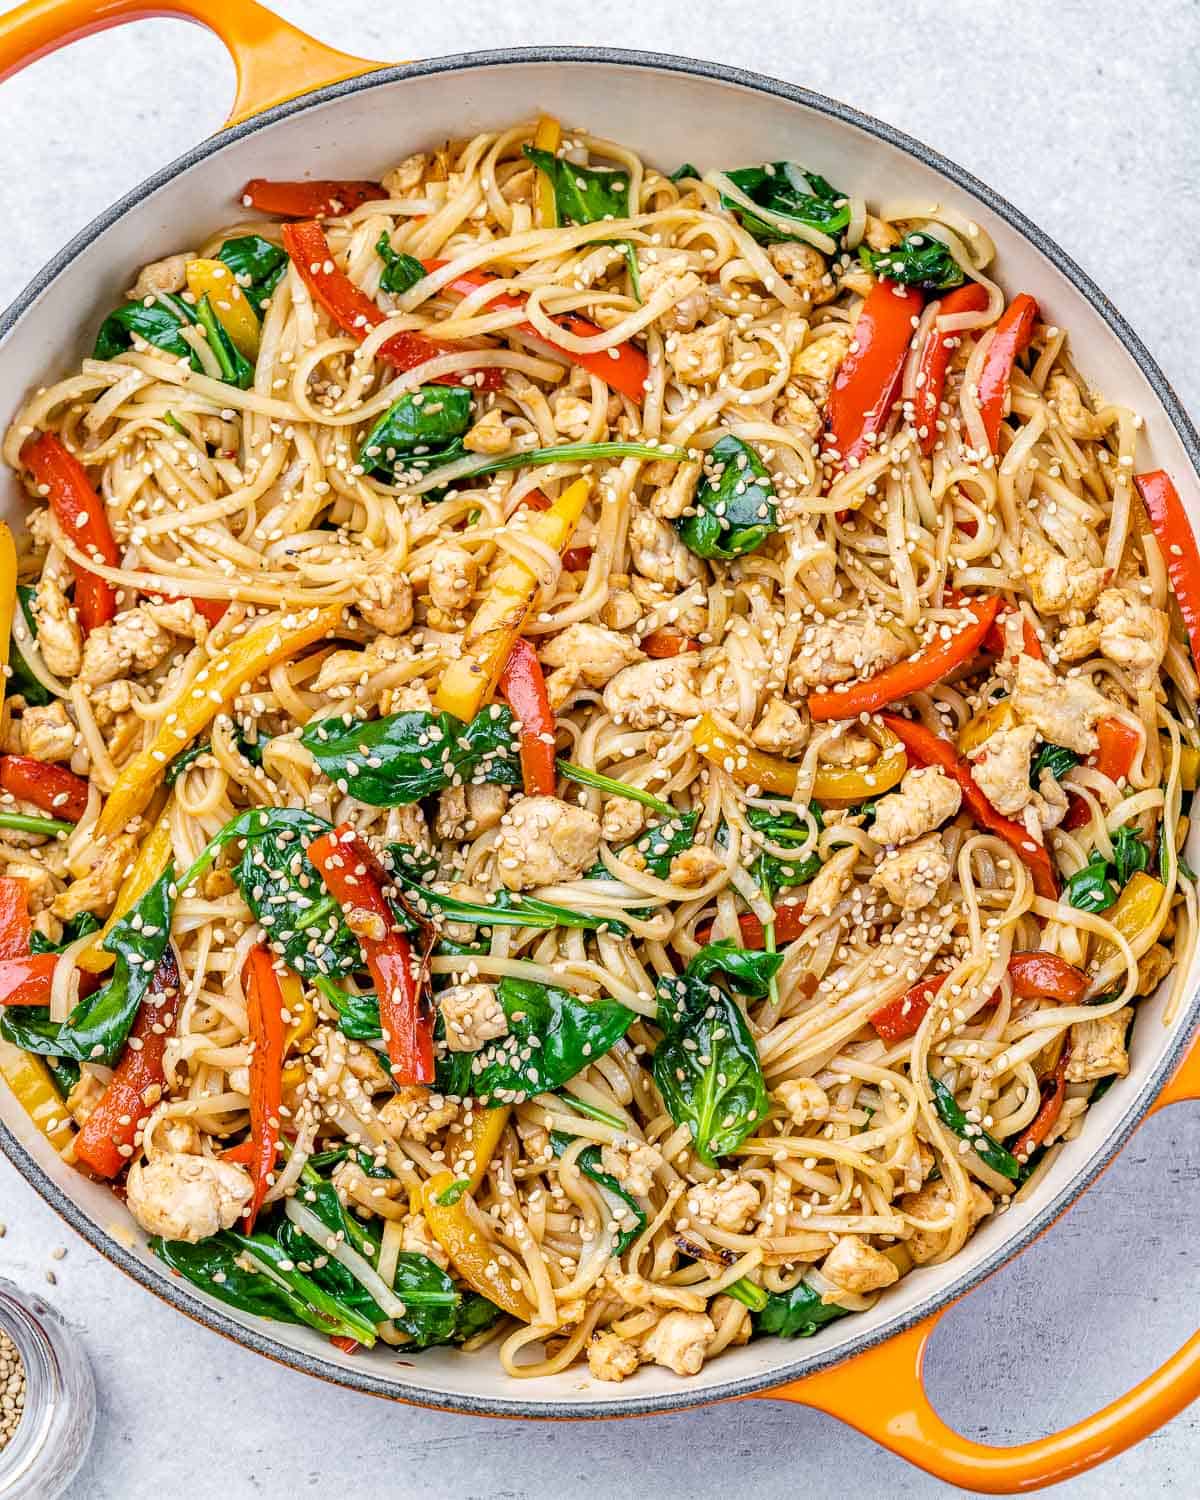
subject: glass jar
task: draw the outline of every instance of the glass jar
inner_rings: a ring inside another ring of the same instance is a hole
[[[92,1373],[80,1341],[51,1306],[35,1294],[27,1294],[0,1277],[0,1327],[12,1341],[24,1367],[26,1381],[24,1414],[0,1457],[0,1498],[15,1500],[57,1500],[74,1477],[90,1447],[95,1423],[95,1391]]]

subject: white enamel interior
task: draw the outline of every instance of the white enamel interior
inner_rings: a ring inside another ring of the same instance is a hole
[[[237,189],[248,177],[366,177],[378,174],[410,151],[528,117],[536,107],[630,145],[665,171],[688,159],[704,167],[786,158],[806,163],[846,190],[876,201],[898,197],[949,201],[971,212],[997,241],[1000,279],[1009,292],[1033,292],[1048,316],[1069,329],[1076,363],[1106,396],[1136,408],[1147,421],[1141,464],[1171,470],[1196,515],[1196,475],[1182,441],[1139,364],[1072,281],[1025,236],[981,201],[906,150],[806,103],[757,90],[748,84],[619,61],[492,61],[373,84],[284,116],[226,143],[150,192],[92,239],[47,284],[4,341],[0,372],[0,420],[7,422],[28,388],[63,376],[89,348],[99,321],[145,261],[204,239],[220,224],[238,218]],[[1160,999],[1145,1002],[1133,1040],[1133,1073],[1089,1113],[1083,1138],[1063,1150],[1034,1195],[987,1222],[950,1267],[917,1269],[867,1313],[835,1324],[816,1339],[788,1344],[767,1340],[724,1354],[691,1382],[651,1367],[619,1386],[605,1385],[576,1368],[548,1382],[511,1381],[493,1359],[434,1350],[402,1364],[387,1350],[345,1358],[315,1334],[276,1323],[266,1327],[182,1287],[145,1252],[133,1222],[113,1195],[61,1164],[1,1086],[0,1117],[45,1173],[102,1234],[139,1258],[170,1296],[206,1305],[271,1341],[276,1357],[322,1362],[391,1392],[458,1406],[543,1414],[595,1411],[598,1403],[643,1410],[779,1382],[897,1328],[993,1267],[1095,1171],[1156,1088],[1192,1014],[1164,1028]],[[2,479],[5,515],[19,522],[22,502],[8,473]]]

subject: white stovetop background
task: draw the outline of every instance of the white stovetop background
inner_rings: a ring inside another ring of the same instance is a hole
[[[385,59],[536,42],[609,44],[707,57],[782,76],[855,104],[930,143],[986,180],[1048,230],[1119,304],[1192,408],[1200,406],[1193,258],[1197,246],[1200,22],[1196,0],[1162,0],[1152,8],[1110,1],[864,0],[845,6],[557,0],[535,8],[490,0],[400,6],[373,0],[278,0],[276,10],[348,51]],[[0,1161],[0,1273],[47,1295],[79,1331],[95,1367],[101,1406],[93,1454],[71,1491],[72,1500],[124,1500],[137,1494],[219,1500],[308,1496],[589,1499],[650,1489],[663,1500],[744,1493],[760,1500],[931,1496],[949,1492],[832,1419],[764,1400],[629,1423],[501,1423],[408,1409],[328,1387],[257,1358],[182,1318],[112,1268],[55,1218],[6,1162]],[[1200,1115],[1183,1105],[1146,1125],[1096,1187],[1047,1238],[950,1313],[933,1340],[929,1390],[946,1421],[994,1443],[1024,1440],[1082,1417],[1146,1374],[1194,1330],[1199,1286],[1192,1250],[1200,1232]],[[0,88],[0,223],[4,223],[0,302],[8,301],[57,247],[113,199],[219,125],[232,92],[232,66],[209,34],[175,21],[152,21],[102,34],[41,62]],[[1198,1413],[1185,1413],[1139,1448],[1064,1488],[1074,1498],[1194,1493]]]

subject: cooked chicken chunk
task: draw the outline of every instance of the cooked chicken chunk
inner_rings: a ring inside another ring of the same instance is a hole
[[[429,595],[431,603],[450,614],[461,613],[470,602],[477,582],[478,565],[473,554],[464,548],[449,544],[442,544],[436,549],[429,571]]]
[[[420,1254],[431,1260],[443,1270],[448,1270],[450,1263],[446,1252],[433,1236],[423,1215],[409,1213],[402,1222],[401,1239],[401,1249],[406,1252]]]
[[[626,630],[640,618],[643,612],[643,606],[637,597],[629,588],[617,587],[612,590],[598,614],[602,623],[612,629],[620,631]]]
[[[1073,1024],[1071,1028],[1071,1057],[1066,1070],[1067,1082],[1080,1083],[1110,1076],[1125,1077],[1129,1071],[1129,1060],[1125,1038],[1134,1009],[1126,1005],[1112,1014]]]
[[[1021,720],[1035,726],[1045,740],[1087,755],[1096,749],[1099,743],[1095,728],[1097,721],[1111,711],[1112,706],[1093,686],[1090,678],[1082,676],[1057,677],[1049,666],[1029,656],[1021,656],[1018,661],[1011,701],[1015,712]]]
[[[694,717],[702,712],[702,704],[696,694],[697,661],[692,653],[675,657],[648,661],[623,668],[607,685],[603,694],[604,707],[614,720],[635,729],[654,729],[669,719]]]
[[[1084,623],[1070,626],[1063,630],[1055,644],[1055,650],[1060,661],[1075,662],[1083,659],[1097,652],[1100,648],[1101,625],[1099,619],[1090,619]]]
[[[69,760],[74,750],[77,732],[64,703],[56,699],[44,707],[32,706],[25,708],[20,718],[10,721],[3,748],[10,753],[26,755],[42,762],[56,762]]]
[[[688,1192],[686,1202],[688,1213],[694,1218],[731,1233],[741,1233],[760,1207],[758,1191],[751,1183],[735,1178],[727,1178],[695,1186]]]
[[[83,646],[81,632],[56,574],[48,567],[37,584],[34,597],[34,611],[38,626],[37,642],[43,661],[50,672],[62,678],[71,679],[79,673]]]
[[[696,329],[692,332],[672,334],[666,341],[667,359],[677,379],[684,385],[694,385],[714,381],[724,367],[726,355],[726,337],[731,325],[729,318],[721,318]]]
[[[485,414],[466,434],[463,440],[464,446],[468,451],[486,455],[495,455],[506,452],[512,443],[512,431],[504,422],[502,413],[498,410],[494,409]]]
[[[876,868],[871,878],[871,885],[883,890],[888,898],[903,911],[916,911],[934,900],[938,889],[949,877],[951,868],[940,834],[930,833],[919,840],[891,851]]]
[[[633,514],[629,530],[630,553],[634,569],[644,578],[673,591],[704,576],[704,564],[685,545],[674,528],[658,518],[649,509],[636,509]]]
[[[786,429],[800,432],[815,445],[823,430],[824,423],[820,410],[810,396],[789,383],[776,407],[775,421]],[[780,519],[787,521],[803,510],[802,498],[785,495],[780,497]]]
[[[806,628],[792,664],[790,685],[793,693],[800,695],[809,687],[826,687],[860,678],[869,677],[900,660],[906,653],[905,645],[887,629],[873,620],[853,620],[848,619],[820,623]]]
[[[642,1356],[681,1375],[696,1375],[702,1367],[707,1349],[715,1335],[715,1326],[707,1314],[679,1311],[672,1311],[667,1313],[643,1340],[641,1348]]]
[[[767,253],[772,265],[785,281],[810,302],[814,307],[832,300],[838,292],[824,258],[818,250],[801,241],[787,241],[768,246]]]
[[[92,630],[83,648],[80,680],[87,688],[105,684],[129,675],[154,670],[179,648],[182,640],[203,641],[209,627],[190,599],[161,603],[145,603],[119,613],[111,623]]]
[[[822,1273],[839,1290],[850,1293],[863,1294],[887,1287],[899,1279],[899,1271],[892,1261],[857,1235],[847,1234],[841,1236],[821,1266]]]
[[[1107,658],[1128,673],[1134,685],[1139,688],[1154,687],[1169,640],[1170,623],[1167,613],[1155,608],[1134,588],[1110,588],[1101,593],[1096,605],[1096,613],[1100,623],[1099,646]]]
[[[447,1047],[452,1051],[477,1051],[484,1043],[507,1034],[509,1029],[507,1017],[493,985],[482,983],[467,983],[448,987],[439,995],[439,1005],[445,1029]]]
[[[828,1095],[811,1077],[783,1081],[774,1091],[794,1125],[802,1126],[809,1122],[820,1122],[827,1118],[830,1107]]]
[[[253,1182],[242,1167],[216,1158],[169,1152],[147,1163],[135,1162],[128,1172],[126,1183],[126,1204],[136,1221],[150,1234],[195,1243],[225,1229],[233,1228],[253,1195]]]
[[[385,636],[378,636],[361,649],[334,650],[323,662],[311,686],[315,693],[328,693],[344,687],[366,687],[374,676],[392,666],[407,654],[402,641]]]
[[[897,791],[881,798],[877,804],[872,836],[882,844],[895,845],[907,843],[938,827],[957,813],[961,804],[961,789],[937,766],[907,770]]]
[[[830,916],[852,883],[855,868],[861,853],[856,845],[850,844],[836,851],[820,868],[810,884],[805,902],[805,911],[815,916]]]
[[[106,915],[111,909],[120,886],[137,851],[138,835],[134,833],[124,833],[113,838],[91,870],[56,897],[52,908],[54,915],[67,922],[84,911],[90,911],[98,915]]]
[[[610,844],[619,845],[629,842],[641,832],[645,822],[644,811],[640,805],[623,796],[612,796],[605,799],[602,811],[601,823],[602,839]]]
[[[827,325],[817,336],[813,337],[792,357],[791,373],[794,384],[820,407],[824,406],[838,370],[849,351],[852,335],[848,326],[839,323]]]
[[[452,1101],[428,1088],[417,1085],[405,1085],[397,1088],[396,1092],[378,1111],[379,1122],[396,1138],[406,1135],[419,1142],[425,1142],[454,1121],[458,1113],[458,1106]]]
[[[798,756],[804,748],[809,738],[809,729],[799,712],[780,697],[770,698],[758,722],[751,733],[753,743],[764,750],[790,757]]]
[[[674,471],[668,483],[654,491],[650,499],[650,509],[655,516],[665,520],[678,519],[693,502],[703,465],[696,460],[671,465]]]
[[[926,1184],[917,1192],[903,1196],[899,1201],[900,1211],[917,1219],[932,1221],[946,1217],[953,1203],[953,1194],[949,1183],[942,1177]],[[914,1229],[912,1236],[905,1242],[914,1263],[921,1265],[933,1260],[943,1252],[950,1241],[951,1230]],[[970,1233],[984,1217],[993,1212],[994,1206],[989,1196],[976,1183],[970,1182],[969,1188],[968,1216]]]
[[[656,1146],[629,1136],[615,1142],[603,1145],[601,1149],[601,1168],[615,1178],[628,1192],[637,1197],[646,1197],[650,1192],[654,1175],[664,1164],[663,1155]]]
[[[1170,949],[1162,944],[1155,944],[1138,960],[1138,979],[1136,993],[1140,996],[1148,995],[1154,992],[1162,981],[1174,966],[1174,955]],[[10,865],[9,874],[13,870]]]
[[[365,623],[387,635],[401,636],[411,628],[413,621],[413,595],[410,581],[404,575],[388,572],[369,574],[363,584],[361,593],[356,602],[359,613]]]
[[[130,293],[131,300],[142,300],[155,297],[159,293],[177,294],[186,288],[186,268],[188,260],[194,258],[188,253],[180,253],[149,263],[142,268]]]
[[[1085,610],[1094,603],[1103,587],[1106,575],[1103,569],[1089,565],[1079,558],[1070,558],[1032,534],[1026,540],[1021,551],[1021,566],[1035,607],[1041,614],[1059,614],[1069,610]]]
[[[1094,414],[1085,408],[1081,394],[1075,382],[1066,374],[1056,373],[1049,377],[1046,387],[1046,394],[1068,434],[1077,440],[1094,441],[1103,437],[1108,424],[1099,422]]]
[[[382,184],[389,197],[400,198],[412,192],[420,186],[428,166],[428,156],[424,153],[412,153],[383,175]]]
[[[539,652],[542,663],[554,667],[575,666],[586,685],[596,688],[602,687],[623,668],[642,659],[642,653],[629,636],[596,624],[576,622],[546,642]]]
[[[640,1361],[636,1347],[610,1330],[594,1331],[586,1347],[587,1362],[591,1374],[601,1380],[618,1382],[624,1379],[638,1368]]]
[[[519,799],[502,820],[495,848],[498,875],[503,885],[511,890],[523,890],[577,879],[597,858],[601,837],[599,818],[589,811],[551,796],[538,796]]]
[[[725,862],[717,852],[706,845],[696,844],[674,856],[669,867],[668,876],[671,881],[690,890],[699,889],[725,868]]]
[[[645,262],[638,265],[642,296],[647,302],[662,288],[666,288],[669,300],[667,309],[660,317],[659,322],[665,330],[682,333],[694,329],[707,314],[710,304],[708,291],[700,276],[693,270],[687,252],[665,252],[650,248],[646,253]]]
[[[1019,724],[1009,728],[1003,728],[990,735],[971,756],[973,779],[998,812],[1010,817],[1020,812],[1033,797],[1030,775],[1031,756],[1038,732],[1033,724]]]

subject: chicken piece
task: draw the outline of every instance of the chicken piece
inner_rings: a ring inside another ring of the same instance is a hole
[[[365,623],[388,635],[399,636],[408,631],[413,624],[413,591],[408,577],[391,572],[369,574],[364,581],[357,603],[358,612]]]
[[[610,1330],[598,1330],[593,1332],[586,1348],[587,1361],[590,1373],[598,1379],[614,1382],[620,1382],[637,1369],[640,1362],[636,1347]]]
[[[707,315],[710,305],[709,293],[701,277],[692,269],[688,254],[683,251],[662,251],[652,247],[647,251],[645,262],[638,265],[642,298],[649,302],[660,289],[665,288],[668,301],[667,309],[659,317],[659,322],[666,332],[690,332]]]
[[[127,679],[119,679],[96,688],[88,694],[88,702],[100,732],[108,736],[121,729],[130,717],[130,711],[135,700],[134,683]]]
[[[601,837],[600,820],[589,811],[552,796],[536,796],[519,799],[502,819],[495,847],[497,871],[501,882],[507,889],[517,891],[574,880],[597,859]]]
[[[1039,775],[1038,790],[1032,801],[1039,829],[1042,834],[1058,826],[1062,822],[1070,808],[1070,799],[1051,771],[1045,768]],[[1029,808],[1024,812],[1028,818]]]
[[[155,298],[159,293],[175,294],[186,290],[186,268],[188,261],[194,257],[189,251],[151,262],[143,266],[129,295],[131,300],[142,301]]]
[[[633,514],[629,530],[630,555],[634,569],[644,578],[674,591],[704,576],[704,564],[685,545],[674,528],[658,518],[648,509],[636,509]]]
[[[881,798],[877,804],[872,836],[885,846],[905,844],[939,827],[959,811],[962,795],[960,787],[936,765],[906,771],[897,791]]]
[[[626,630],[640,618],[643,612],[642,606],[635,595],[627,588],[619,587],[612,590],[599,612],[600,619],[605,626],[617,631]]]
[[[742,1233],[761,1207],[758,1192],[752,1183],[734,1177],[694,1186],[689,1190],[686,1200],[687,1211],[693,1217],[728,1233]]]
[[[429,159],[425,153],[420,152],[409,155],[382,176],[382,185],[390,198],[399,198],[412,192],[420,186],[429,164]]]
[[[473,554],[463,548],[450,544],[441,544],[435,552],[429,570],[428,592],[431,602],[439,608],[451,613],[461,613],[470,602],[477,583],[478,565]]]
[[[118,890],[137,851],[138,835],[134,833],[124,833],[113,838],[104,850],[96,864],[81,878],[76,880],[53,901],[52,911],[60,920],[68,921],[84,911],[90,911],[99,916],[108,914],[114,904]]]
[[[1129,1071],[1129,1058],[1125,1040],[1128,1027],[1134,1013],[1132,1007],[1125,1006],[1112,1014],[1073,1024],[1071,1028],[1071,1056],[1066,1068],[1066,1080],[1071,1083],[1085,1082],[1110,1076],[1125,1077]]]
[[[378,1111],[379,1122],[396,1138],[406,1135],[423,1144],[453,1122],[458,1114],[458,1105],[435,1091],[419,1085],[404,1085],[398,1087],[394,1095]]]
[[[642,608],[643,614],[654,612],[657,624],[665,623],[674,627],[683,637],[695,637],[707,629],[708,615],[706,595],[693,587],[678,597],[675,585],[662,585],[635,573],[630,579],[630,589]],[[642,631],[642,623],[637,628]]]
[[[584,687],[579,666],[575,663],[570,663],[552,671],[545,679],[548,705],[555,714],[561,713],[574,699]]]
[[[314,692],[329,693],[346,686],[367,686],[375,674],[393,665],[402,657],[404,649],[401,641],[384,636],[378,636],[361,649],[335,650],[325,659],[311,685]]]
[[[706,1296],[687,1287],[648,1281],[638,1274],[621,1271],[618,1262],[607,1272],[607,1280],[614,1294],[633,1307],[644,1308],[658,1307],[693,1312],[703,1312],[707,1304]]]
[[[949,1181],[940,1178],[925,1184],[918,1192],[904,1195],[899,1201],[900,1211],[915,1218],[932,1221],[946,1216],[954,1199]],[[905,1242],[914,1264],[927,1264],[941,1254],[949,1243],[951,1231],[947,1228],[943,1230],[914,1229],[912,1236]],[[969,1185],[968,1217],[970,1234],[982,1219],[994,1211],[994,1203],[979,1185],[972,1181]]]
[[[808,687],[827,687],[859,678],[868,678],[900,660],[907,653],[904,643],[890,631],[872,619],[840,619],[807,626],[803,634],[791,669],[790,685],[792,693],[800,697]]]
[[[883,890],[889,900],[905,912],[915,911],[931,903],[935,898],[939,887],[949,878],[951,867],[940,834],[930,833],[916,841],[891,851],[876,868],[871,878],[871,885]]]
[[[490,783],[483,784],[469,783],[466,789],[467,813],[467,831],[473,835],[489,831],[500,823],[509,803],[508,788]]]
[[[679,1311],[671,1311],[666,1314],[642,1341],[641,1352],[643,1357],[680,1375],[695,1375],[702,1369],[707,1349],[715,1336],[715,1326],[707,1314]]]
[[[1074,662],[1084,659],[1100,650],[1101,622],[1097,619],[1090,619],[1082,624],[1072,625],[1063,630],[1055,644],[1055,652],[1060,661]]]
[[[1043,614],[1060,614],[1070,610],[1086,610],[1094,604],[1104,585],[1106,575],[1104,569],[1089,565],[1080,558],[1069,558],[1034,534],[1026,538],[1021,553],[1021,572],[1025,576],[1031,598],[1037,610]]]
[[[180,1153],[167,1153],[147,1163],[135,1162],[128,1172],[126,1183],[126,1205],[139,1225],[150,1234],[196,1244],[223,1229],[233,1229],[253,1195],[253,1181],[242,1167],[220,1159]]]
[[[698,665],[692,652],[671,658],[655,659],[623,668],[605,687],[603,698],[604,706],[613,719],[634,729],[650,729],[658,727],[668,720],[694,717],[703,711],[703,706],[696,694],[696,677]]]
[[[1140,996],[1151,995],[1174,966],[1174,956],[1170,949],[1161,944],[1153,944],[1138,961],[1138,979],[1136,993]]]
[[[427,850],[431,847],[428,827],[423,810],[416,804],[405,804],[388,810],[386,833],[387,839]]]
[[[42,863],[19,861],[10,861],[4,868],[3,873],[6,877],[22,880],[26,885],[29,914],[36,916],[52,907],[56,896],[57,884],[50,870]]]
[[[655,1172],[664,1166],[663,1154],[655,1146],[632,1137],[623,1137],[616,1142],[603,1145],[601,1149],[601,1167],[634,1196],[643,1198],[649,1195]]]
[[[725,860],[707,845],[698,844],[677,854],[672,858],[668,873],[669,880],[689,890],[699,889],[710,881],[719,873],[725,870]]]
[[[689,461],[673,465],[674,472],[667,484],[655,490],[649,501],[650,510],[657,517],[664,520],[677,520],[693,502],[703,465],[697,461]]]
[[[1059,419],[1069,436],[1077,440],[1094,441],[1103,437],[1109,424],[1098,421],[1094,413],[1085,408],[1080,390],[1074,381],[1066,374],[1056,373],[1049,377],[1046,387],[1046,395],[1052,408],[1057,412]]]
[[[1010,701],[1019,719],[1035,726],[1045,740],[1087,756],[1097,748],[1099,741],[1095,729],[1097,721],[1111,712],[1112,705],[1093,685],[1090,678],[1078,675],[1058,678],[1050,667],[1032,657],[1022,655],[1017,661],[1015,680]]]
[[[1169,639],[1170,623],[1167,613],[1154,607],[1134,588],[1110,588],[1101,593],[1096,605],[1096,614],[1100,622],[1100,648],[1108,659],[1127,672],[1134,686],[1140,688],[1153,687],[1157,681]]]
[[[612,796],[605,799],[602,810],[601,825],[602,838],[606,843],[619,845],[634,839],[642,830],[645,820],[644,811],[640,805],[623,796]]]
[[[821,867],[812,880],[804,903],[806,912],[814,916],[826,917],[831,916],[845,892],[853,882],[855,868],[861,852],[856,845],[850,844],[836,851]]]
[[[487,1042],[506,1035],[509,1029],[507,1017],[494,986],[486,983],[465,983],[448,987],[440,993],[439,1004],[449,1050],[459,1052],[475,1052]]]
[[[147,603],[121,612],[111,622],[92,631],[84,646],[79,674],[82,684],[89,688],[108,683],[133,673],[150,672],[160,665],[179,648],[181,639],[203,641],[209,626],[189,598],[157,604]]]
[[[972,762],[971,774],[974,781],[998,812],[1011,817],[1021,812],[1030,802],[1034,794],[1030,781],[1031,756],[1038,731],[1033,724],[1020,724],[992,733],[969,758]]]
[[[432,703],[426,679],[416,678],[392,688],[385,689],[380,696],[380,712],[385,715],[403,712],[431,712]]]
[[[835,377],[850,348],[852,334],[849,326],[840,323],[828,325],[793,355],[791,373],[793,382],[798,389],[813,400],[819,408],[823,408]]]
[[[56,574],[47,567],[36,587],[33,606],[38,628],[37,643],[43,661],[50,672],[61,678],[72,679],[79,674],[83,647],[82,634]]]
[[[822,741],[819,760],[827,766],[840,767],[868,767],[879,757],[878,747],[867,736],[840,727]]]
[[[770,698],[751,734],[752,742],[761,749],[788,757],[798,756],[803,750],[809,738],[809,727],[796,709],[780,697]]]
[[[838,1289],[846,1293],[863,1294],[885,1288],[899,1279],[899,1270],[893,1262],[856,1234],[845,1234],[840,1237],[820,1268],[824,1276]]]
[[[581,679],[590,687],[601,688],[623,668],[643,659],[643,653],[629,636],[596,624],[576,622],[548,640],[539,653],[542,663],[556,668],[571,665],[577,667]]]
[[[808,300],[813,307],[829,302],[837,295],[837,288],[824,257],[818,250],[804,242],[796,240],[769,245],[767,252],[771,264],[790,286]]]
[[[77,733],[75,725],[68,715],[65,703],[56,699],[44,707],[30,706],[25,708],[20,718],[10,721],[3,748],[10,753],[21,754],[43,762],[69,761],[74,751]]]
[[[686,385],[695,385],[714,381],[724,368],[726,357],[726,338],[731,326],[729,319],[724,317],[689,332],[672,334],[667,340],[665,346],[668,361],[678,381]]]
[[[739,675],[744,680],[746,674],[744,664],[740,671],[735,667],[725,646],[707,647],[699,656],[701,675],[698,687],[698,695],[708,710],[715,710],[731,720],[737,720],[741,707],[741,694],[739,688]]]
[[[825,1091],[811,1077],[783,1081],[774,1092],[794,1125],[801,1126],[810,1121],[819,1122],[827,1118],[830,1108],[829,1100]]]
[[[556,431],[570,440],[579,440],[585,437],[591,426],[593,409],[590,401],[581,398],[567,391],[560,391],[554,398],[552,406],[554,425]]]
[[[497,408],[487,412],[470,429],[463,438],[464,447],[470,452],[494,456],[505,452],[510,448],[513,436],[512,431],[505,423],[501,412]]]
[[[392,1080],[389,1074],[381,1063],[377,1054],[367,1046],[353,1041],[347,1048],[347,1071],[362,1087],[363,1091],[369,1098],[385,1090],[391,1091]]]
[[[868,213],[865,217],[864,240],[871,249],[878,251],[890,249],[900,243],[902,236],[891,224]]]
[[[433,1236],[423,1215],[409,1213],[402,1222],[401,1235],[401,1251],[422,1255],[436,1264],[444,1271],[449,1270],[450,1262],[446,1252]]]

